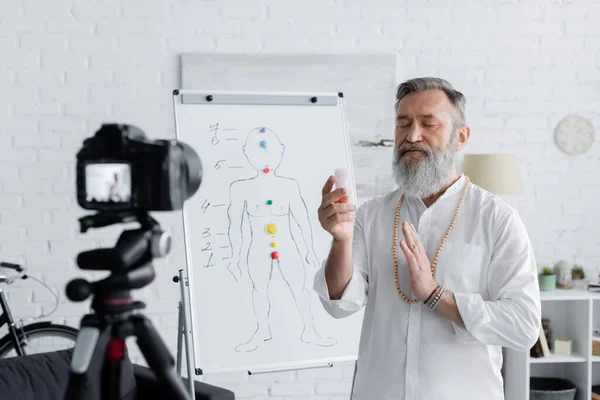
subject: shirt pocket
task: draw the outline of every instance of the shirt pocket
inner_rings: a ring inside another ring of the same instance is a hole
[[[484,246],[470,243],[446,242],[440,254],[436,270],[436,280],[442,285],[453,292],[462,293],[481,293],[485,290],[485,286],[482,281],[484,265]]]

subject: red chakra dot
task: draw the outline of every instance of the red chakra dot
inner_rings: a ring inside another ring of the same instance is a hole
[[[279,257],[279,253],[276,251],[272,252],[271,255],[272,259],[278,259]]]
[[[270,171],[271,170],[267,167],[263,169],[264,174],[265,173],[269,173]]]

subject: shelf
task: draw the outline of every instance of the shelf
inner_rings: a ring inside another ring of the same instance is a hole
[[[540,297],[542,301],[584,300],[587,299],[600,299],[600,292],[592,292],[585,289],[556,289],[552,291],[544,291],[540,292]]]
[[[578,388],[575,400],[589,400],[591,396],[591,387],[595,384],[600,384],[600,355],[592,356],[592,343],[596,330],[600,330],[600,293],[588,291],[587,288],[574,288],[572,289],[558,289],[547,292],[540,292],[542,318],[550,320],[550,348],[556,338],[566,338],[571,340],[573,353],[569,356],[556,355],[552,353],[547,357],[534,358],[529,356],[529,352],[515,351],[508,348],[504,349],[506,357],[504,365],[505,387],[505,400],[524,400],[529,399],[530,377],[549,377],[560,378],[570,381]]]
[[[550,354],[549,356],[545,357],[536,358],[530,357],[530,363],[534,364],[551,363],[568,363],[585,362],[587,358],[575,354],[568,356]],[[600,356],[598,356],[598,361],[600,361]]]

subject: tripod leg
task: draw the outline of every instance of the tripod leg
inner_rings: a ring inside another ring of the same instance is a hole
[[[177,374],[181,376],[182,354],[182,335],[184,334],[184,330],[182,322],[183,314],[183,309],[181,301],[178,306],[179,311],[178,315],[178,319],[177,350]]]
[[[155,329],[147,318],[141,315],[134,315],[129,318],[133,324],[134,330],[134,334],[137,338],[138,345],[150,368],[155,374],[158,380],[164,383],[171,395],[168,399],[179,400],[190,400],[191,398],[187,392],[181,377],[177,373],[174,360],[170,353]]]
[[[180,305],[181,309],[180,316],[181,320],[180,324],[185,342],[188,383],[188,388],[190,396],[195,397],[193,374],[193,350],[191,346],[191,331],[189,328],[188,314],[186,306],[186,293],[185,286],[188,285],[188,281],[186,277],[184,277],[183,271],[181,268],[179,271],[180,292],[181,298]],[[181,362],[181,351],[178,355],[178,362]],[[181,375],[180,369],[177,374]]]
[[[100,400],[102,388],[100,386],[104,363],[105,349],[111,338],[111,330],[110,326],[99,327],[95,325],[95,321],[84,317],[77,338],[71,361],[69,381],[66,389],[65,400],[77,400],[81,399],[92,400]]]

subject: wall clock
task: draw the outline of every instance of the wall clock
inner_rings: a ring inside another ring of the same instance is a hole
[[[565,153],[571,155],[579,155],[588,151],[591,147],[595,139],[595,135],[594,128],[591,122],[587,119],[577,115],[570,115],[561,120],[555,128],[554,139],[557,146]]]

